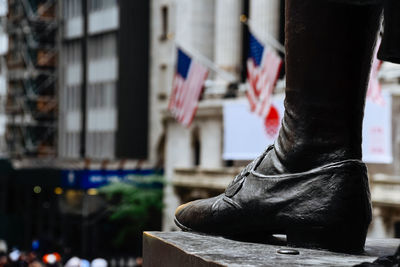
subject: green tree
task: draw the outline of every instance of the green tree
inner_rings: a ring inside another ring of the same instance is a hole
[[[163,206],[162,201],[162,187],[163,181],[162,177],[153,175],[149,176],[142,176],[132,175],[123,182],[115,182],[101,188],[99,192],[105,196],[109,204],[110,213],[109,220],[117,229],[116,235],[112,242],[116,248],[123,248],[136,241],[141,240],[142,231],[147,230],[160,230],[161,214]]]

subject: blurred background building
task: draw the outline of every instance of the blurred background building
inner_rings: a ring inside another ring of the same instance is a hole
[[[108,219],[111,213],[111,206],[97,190],[113,181],[125,181],[134,176],[154,176],[162,166],[149,158],[159,158],[149,151],[149,41],[150,5],[149,1],[85,0],[6,0],[0,2],[0,124],[0,153],[2,157],[0,172],[0,229],[0,238],[6,239],[11,245],[29,249],[33,240],[40,240],[42,247],[62,250],[66,253],[74,253],[89,257],[112,251],[111,242],[118,234],[119,229]],[[140,239],[129,242],[131,253],[140,253]],[[155,211],[152,227],[159,228],[161,218]]]
[[[145,159],[147,155],[147,147],[148,81],[148,39],[145,25],[149,23],[149,17],[141,16],[143,20],[143,28],[134,25],[135,21],[133,14],[126,14],[124,10],[141,10],[145,15],[148,8],[145,4],[132,4],[110,0],[88,1],[86,10],[83,1],[65,0],[62,7],[64,26],[62,30],[62,55],[60,59],[60,90],[60,103],[59,156],[64,158],[77,159],[86,158],[102,160],[110,160],[136,158]],[[126,150],[127,145],[136,148]],[[126,98],[137,99],[128,102]]]
[[[116,180],[123,181],[129,176],[151,176],[163,171],[166,182],[164,188],[162,230],[174,230],[173,216],[175,208],[181,203],[219,194],[248,161],[223,157],[227,130],[224,126],[224,105],[231,101],[246,101],[246,64],[250,32],[244,21],[249,18],[253,29],[261,40],[284,42],[284,0],[156,0],[148,1],[114,0],[0,0],[0,154],[3,158],[0,165],[0,237],[20,246],[29,247],[33,239],[38,238],[51,246],[67,247],[84,255],[94,255],[96,250],[107,249],[105,240],[111,235],[104,217],[109,205],[99,194],[100,187]],[[372,237],[400,237],[400,122],[397,118],[400,112],[399,91],[400,68],[396,65],[384,63],[379,75],[383,90],[391,98],[391,160],[386,163],[369,163],[369,168],[374,209],[374,222],[369,232]],[[175,72],[177,45],[190,51],[193,58],[202,58],[212,62],[215,71],[210,71],[194,121],[190,127],[185,128],[172,117],[167,108]],[[276,89],[276,96],[282,96],[285,86],[283,70]],[[160,229],[159,217],[153,219]]]

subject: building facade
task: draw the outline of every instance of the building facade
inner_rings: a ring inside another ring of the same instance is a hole
[[[130,175],[153,173],[154,165],[148,160],[150,153],[148,144],[150,107],[148,102],[149,96],[149,32],[150,14],[149,1],[113,0],[7,0],[8,6],[0,2],[0,99],[7,115],[4,121],[0,110],[0,137],[5,136],[7,141],[6,156],[12,163],[9,177],[0,177],[2,188],[0,195],[0,214],[4,231],[0,231],[1,238],[14,229],[9,221],[17,217],[18,227],[23,224],[23,230],[7,235],[20,238],[9,242],[28,248],[33,237],[51,236],[53,242],[64,242],[65,246],[75,244],[75,248],[81,246],[81,253],[95,252],[96,239],[88,237],[96,236],[97,228],[93,226],[82,229],[82,220],[87,222],[102,210],[98,207],[105,204],[95,189],[113,180],[125,178]],[[70,234],[81,229],[82,235]],[[24,200],[15,200],[22,195]],[[5,121],[5,131],[1,128]],[[3,68],[3,61],[7,68]]]
[[[119,8],[116,1],[88,1],[87,7],[84,11],[83,1],[67,0],[63,2],[62,10],[64,25],[62,35],[62,52],[60,68],[61,77],[60,82],[60,113],[59,136],[59,156],[69,158],[81,158],[82,152],[85,151],[85,156],[99,158],[110,158],[114,157],[113,149],[115,145],[114,138],[116,128],[116,97],[118,74],[117,35],[119,24]],[[82,139],[82,117],[86,117],[85,134],[84,139]],[[82,107],[86,108],[84,116],[82,114]],[[88,142],[81,144],[82,140]],[[86,105],[81,104],[86,100]]]
[[[61,36],[60,79],[59,83],[60,97],[58,156],[64,159],[76,160],[89,159],[93,161],[107,161],[130,160],[134,159],[147,160],[149,152],[147,143],[149,106],[148,101],[148,78],[149,39],[148,32],[149,16],[149,4],[129,1],[104,0],[98,1],[85,1],[65,0],[60,8],[63,24]]]

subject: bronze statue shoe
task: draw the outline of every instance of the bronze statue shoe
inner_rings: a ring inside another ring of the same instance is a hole
[[[284,232],[287,236],[287,244],[290,246],[328,249],[334,251],[341,251],[357,253],[363,251],[368,226],[371,220],[371,207],[366,166],[359,160],[347,160],[330,164],[300,173],[273,175],[265,175],[257,171],[257,167],[273,147],[271,146],[263,155],[248,165],[231,183],[223,194],[213,198],[197,200],[178,207],[175,214],[175,223],[183,230],[229,236],[258,235],[262,233],[278,234]]]

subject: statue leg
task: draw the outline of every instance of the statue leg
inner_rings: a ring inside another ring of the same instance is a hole
[[[396,0],[385,0],[384,5],[384,32],[381,45],[378,54],[378,58],[385,61],[389,61],[395,63],[400,64],[400,16],[399,18],[400,10],[400,1]]]
[[[265,173],[288,173],[304,171],[333,162],[348,159],[361,159],[361,134],[366,90],[368,85],[370,67],[380,19],[381,5],[370,5],[358,6],[314,0],[301,1],[289,0],[286,3],[286,85],[285,114],[279,136],[275,143],[275,147],[270,156],[265,158],[260,167]]]
[[[371,60],[380,20],[381,5],[354,5],[318,0],[286,0],[286,84],[285,113],[278,139],[258,158],[251,163],[235,178],[222,195],[213,198],[194,201],[178,207],[175,215],[177,224],[181,229],[226,235],[245,234],[249,236],[262,233],[286,233],[289,245],[297,246],[327,248],[335,251],[356,252],[363,250],[366,234],[371,218],[371,208],[366,167],[361,161],[361,132],[366,90],[368,83]]]

